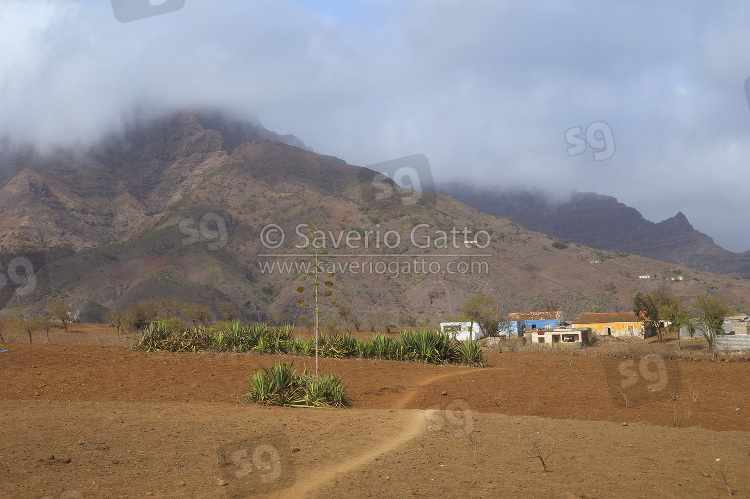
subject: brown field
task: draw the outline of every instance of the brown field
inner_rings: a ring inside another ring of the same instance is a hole
[[[321,371],[342,374],[351,406],[346,410],[269,408],[238,403],[248,388],[247,377],[278,357],[243,354],[140,353],[126,347],[134,338],[117,337],[113,329],[102,326],[73,324],[69,333],[53,330],[48,345],[40,334],[30,345],[26,334],[5,334],[0,355],[0,497],[441,497],[730,497],[750,497],[750,365],[743,356],[715,358],[704,353],[704,341],[683,341],[688,359],[676,357],[673,343],[607,344],[581,351],[552,353],[486,350],[489,366],[483,369],[380,361],[321,359]],[[299,368],[313,366],[311,359],[288,357]],[[618,351],[640,355],[619,357]]]

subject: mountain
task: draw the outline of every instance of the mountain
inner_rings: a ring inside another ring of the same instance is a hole
[[[485,213],[509,218],[530,229],[603,250],[616,250],[640,255],[700,270],[750,279],[750,251],[734,253],[721,248],[707,235],[694,229],[682,211],[667,220],[656,223],[647,220],[635,209],[617,201],[614,197],[591,193],[573,193],[567,201],[555,200],[543,192],[518,190],[496,191],[483,190],[457,183],[441,185],[438,190]]]
[[[324,271],[333,270],[331,296],[322,296],[327,323],[351,324],[356,316],[362,326],[377,326],[400,317],[402,324],[428,324],[459,314],[464,299],[479,293],[497,298],[500,313],[550,308],[561,309],[571,318],[583,311],[629,311],[634,293],[664,286],[685,297],[708,291],[726,296],[738,309],[750,309],[750,283],[697,271],[684,281],[671,281],[670,264],[638,256],[597,252],[578,244],[565,245],[505,218],[488,215],[443,194],[414,195],[376,172],[310,151],[297,137],[277,135],[256,122],[233,119],[216,112],[183,110],[157,119],[135,121],[87,148],[63,148],[44,155],[22,146],[1,154],[0,171],[9,172],[0,187],[0,261],[4,275],[0,282],[0,305],[37,307],[50,295],[63,296],[77,312],[100,320],[107,308],[125,309],[142,299],[169,297],[206,305],[218,314],[222,300],[235,303],[243,319],[292,319],[301,324],[312,311],[297,304],[299,300],[313,301],[309,281],[300,281],[318,246],[332,251],[318,256]],[[323,233],[310,234],[316,219]],[[637,279],[640,274],[653,274],[652,280]],[[595,254],[600,263],[590,264]]]

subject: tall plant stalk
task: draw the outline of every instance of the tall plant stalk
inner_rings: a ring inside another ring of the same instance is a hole
[[[320,264],[330,264],[332,260],[321,258],[321,255],[327,254],[329,250],[313,243],[314,255],[315,257],[314,268],[310,270],[304,275],[300,277],[301,282],[305,280],[309,277],[314,278],[310,284],[314,290],[313,294],[315,301],[315,374],[316,380],[319,376],[319,337],[320,293],[320,282],[319,278],[321,271]],[[320,223],[316,218],[310,226],[313,234],[322,233],[320,229]],[[303,297],[297,301],[303,307],[307,306]],[[323,284],[327,286],[333,286],[332,280],[326,280]],[[298,286],[297,291],[301,293],[305,291],[305,286]],[[332,295],[332,291],[326,291],[323,295],[327,297]],[[335,272],[328,272],[328,276],[333,276]],[[335,304],[335,300],[331,300],[331,304]],[[308,245],[304,246],[307,248],[309,244],[308,240]]]

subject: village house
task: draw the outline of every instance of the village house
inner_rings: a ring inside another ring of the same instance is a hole
[[[570,345],[579,347],[589,343],[589,339],[591,334],[591,330],[588,326],[584,328],[565,328],[543,329],[535,329],[529,330],[523,334],[529,342],[540,344],[566,346]]]
[[[748,328],[750,317],[745,314],[738,314],[736,315],[728,316],[724,318],[723,326],[724,334],[746,335],[749,333]]]
[[[508,325],[501,325],[499,334],[507,336],[512,335],[523,336],[525,329],[553,329],[564,323],[564,315],[562,311],[553,311],[550,312],[511,313],[508,317]]]
[[[644,337],[644,329],[642,321],[632,312],[617,312],[615,313],[582,313],[572,324],[573,328],[589,327],[596,334],[610,336],[626,336],[630,335]]]
[[[459,341],[473,340],[477,340],[485,336],[486,336],[485,332],[477,322],[444,322],[439,324],[442,332],[449,335]]]

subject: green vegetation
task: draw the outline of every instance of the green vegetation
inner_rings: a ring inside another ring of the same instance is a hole
[[[462,305],[461,310],[462,316],[473,324],[475,322],[481,327],[487,336],[498,336],[498,323],[500,320],[497,313],[498,305],[497,301],[491,297],[478,295],[467,298]]]
[[[47,304],[45,308],[52,319],[60,321],[66,332],[68,331],[67,324],[69,321],[69,307],[62,298],[52,298]]]
[[[621,251],[607,252],[599,250],[592,250],[591,253],[594,258],[601,261],[608,260],[608,259],[625,258],[631,256],[629,253],[623,252]]]
[[[156,351],[191,352],[210,349],[218,351],[245,352],[264,354],[280,354],[310,356],[315,353],[315,339],[295,339],[292,326],[270,327],[266,324],[240,325],[239,321],[234,321],[223,328],[215,327],[208,329],[198,326],[194,328],[181,328],[177,325],[164,322],[151,323],[136,344],[135,349],[150,352]],[[331,358],[365,358],[404,361],[413,361],[437,364],[461,364],[481,367],[485,365],[485,357],[476,341],[459,342],[439,331],[406,332],[396,339],[378,333],[365,342],[349,334],[323,335],[319,337],[318,348],[320,356]]]
[[[286,364],[279,361],[264,368],[253,376],[250,380],[250,390],[244,401],[270,406],[315,407],[346,407],[345,391],[346,387],[342,385],[340,376],[333,374],[317,377],[307,374],[306,367],[301,374],[293,368],[293,364]]]
[[[557,249],[564,249],[568,248],[568,245],[563,242],[559,241],[555,241],[550,245],[553,247]]]
[[[699,295],[694,299],[693,306],[697,311],[695,320],[698,326],[708,343],[709,349],[713,349],[714,342],[717,335],[723,334],[723,327],[724,317],[729,314],[730,310],[726,302],[723,298],[718,298],[706,295]]]

